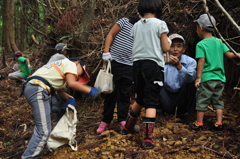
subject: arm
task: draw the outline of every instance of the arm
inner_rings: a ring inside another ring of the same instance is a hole
[[[163,33],[162,33],[160,37],[161,41],[161,45],[164,52],[169,52],[170,48],[170,45],[168,41],[167,33],[165,32]]]
[[[60,89],[62,90],[58,90],[57,93],[59,96],[65,100],[66,100],[70,97],[73,97],[71,96],[65,92],[65,89]]]
[[[224,53],[226,57],[231,58],[236,58],[236,57],[240,58],[240,53],[236,53],[239,55],[237,56],[233,53],[229,51],[225,53]]]
[[[106,39],[105,44],[104,53],[108,53],[110,51],[110,47],[116,35],[121,29],[120,25],[116,23],[112,28],[108,34]]]
[[[195,87],[198,88],[200,86],[202,71],[204,66],[205,60],[205,58],[199,58],[198,60],[197,71],[195,83]]]
[[[76,79],[74,75],[69,73],[67,73],[66,76],[66,80],[68,85],[71,89],[85,93],[89,93],[91,91],[91,87],[84,85],[76,81]]]
[[[25,60],[26,61],[28,65],[30,65],[30,61],[27,57]]]
[[[182,77],[186,83],[190,83],[194,81],[196,78],[196,65],[197,65],[195,60],[193,59],[191,60],[187,60],[188,63],[183,65],[180,62],[180,60],[174,60],[176,61],[175,66],[179,72],[179,75],[182,76]],[[177,57],[173,56],[173,57],[178,59]]]

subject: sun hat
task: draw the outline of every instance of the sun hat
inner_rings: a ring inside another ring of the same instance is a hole
[[[181,39],[185,44],[185,39],[183,38],[184,37],[176,33],[172,34],[169,36],[170,41],[171,40],[176,39]]]
[[[85,68],[85,62],[77,57],[72,57],[68,59],[71,61],[79,61],[81,66],[82,66],[83,70],[83,74],[80,78],[79,76],[78,82],[80,82],[82,84],[87,84],[90,80],[90,78]]]
[[[62,51],[69,50],[71,49],[67,48],[67,44],[62,43],[58,43],[55,47],[56,52],[57,51]]]
[[[19,51],[15,51],[14,53],[14,57],[17,57],[22,56],[22,53]]]
[[[214,31],[214,27],[215,25],[216,26],[216,21],[214,17],[213,16],[209,16],[211,17],[211,20],[211,21],[210,21],[210,20],[207,14],[204,14],[200,15],[200,17],[196,20],[193,21],[195,22],[199,22],[197,23],[205,29],[209,31]],[[214,26],[213,26],[211,22],[212,20],[212,22],[213,22]]]

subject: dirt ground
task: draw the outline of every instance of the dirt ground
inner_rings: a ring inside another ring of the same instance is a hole
[[[168,158],[172,159],[203,158],[211,159],[220,158],[240,158],[240,119],[239,96],[238,92],[232,100],[225,92],[224,95],[225,108],[224,113],[224,130],[220,132],[216,132],[210,129],[215,118],[215,114],[213,110],[209,109],[206,113],[204,121],[204,129],[198,132],[192,131],[188,129],[188,124],[195,119],[195,115],[186,114],[181,118],[177,118],[173,115],[157,116],[156,125],[154,131],[155,148],[151,150],[143,150],[141,145],[142,141],[142,129],[139,133],[132,135],[121,135],[119,126],[114,120],[112,125],[108,130],[101,134],[97,134],[96,130],[101,120],[101,114],[103,107],[103,97],[93,100],[86,96],[75,92],[75,96],[80,97],[77,101],[78,120],[77,129],[77,135],[76,139],[78,143],[78,150],[75,152],[67,145],[60,148],[57,151],[51,152],[45,148],[42,152],[39,158],[50,159],[57,159],[61,158],[68,159],[92,159],[96,158],[107,159],[126,159],[124,158],[133,159],[161,159]],[[14,81],[2,80],[0,82],[0,132],[0,159],[18,159],[24,151],[32,134],[34,123],[31,108],[26,101],[24,97],[17,97],[21,90],[21,86]],[[138,125],[142,128],[142,123],[140,119]],[[141,116],[145,115],[143,111]],[[53,121],[53,126],[56,124]]]

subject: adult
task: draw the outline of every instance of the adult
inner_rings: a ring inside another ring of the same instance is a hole
[[[55,47],[55,52],[57,52],[53,55],[51,57],[48,62],[48,63],[59,60],[64,60],[62,59],[68,58],[68,57],[70,50],[67,46],[67,44],[62,43],[58,43]]]
[[[190,113],[195,113],[195,94],[196,90],[194,86],[194,82],[196,77],[196,60],[184,54],[186,50],[186,43],[184,37],[176,33],[169,36],[169,38],[172,42],[169,53],[169,59],[165,58],[166,64],[164,70],[164,85],[160,92],[160,104],[157,112],[161,111],[165,112],[169,114],[175,114],[177,110],[177,114],[183,114],[187,112]]]

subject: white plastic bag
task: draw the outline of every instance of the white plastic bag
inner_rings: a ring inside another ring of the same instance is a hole
[[[47,148],[51,150],[55,150],[59,147],[63,145],[67,144],[73,149],[71,150],[77,151],[77,141],[75,140],[76,134],[77,117],[77,113],[75,107],[69,104],[68,107],[72,109],[73,111],[73,112],[66,108],[66,112],[59,121],[52,131],[48,139],[47,144]]]
[[[110,59],[107,64],[107,67],[105,61],[103,64],[103,69],[100,69],[95,82],[94,87],[95,87],[101,91],[101,93],[103,93],[107,94],[112,93],[114,89],[113,78],[113,74],[111,72],[111,64]]]

